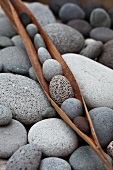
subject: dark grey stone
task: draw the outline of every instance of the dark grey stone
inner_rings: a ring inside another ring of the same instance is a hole
[[[104,43],[106,43],[108,41],[113,39],[113,30],[109,29],[111,28],[101,27],[96,28],[92,29],[90,33],[90,37],[96,40],[101,41]]]
[[[38,145],[32,144],[29,144],[25,145],[21,147],[12,155],[8,161],[6,166],[6,170],[21,170],[19,169],[26,170],[24,169],[29,170],[37,170],[39,167],[41,160],[42,153],[41,152],[37,146]]]
[[[5,48],[6,47],[13,46],[14,45],[10,38],[4,36],[0,36],[0,48]]]
[[[81,7],[73,3],[68,3],[64,4],[60,9],[59,12],[59,16],[61,20],[65,23],[66,23],[71,20],[76,19],[84,19],[85,17],[85,13]]]
[[[108,12],[109,15],[111,20],[111,25],[113,28],[113,9],[110,9]]]
[[[53,43],[61,54],[76,52],[80,52],[81,48],[82,49],[84,45],[84,39],[81,33],[80,33],[76,30],[66,25],[59,23],[55,23],[57,24],[50,24],[44,27],[44,29],[47,34],[52,41]]]
[[[35,36],[38,32],[38,29],[36,25],[34,24],[28,24],[26,28],[27,31],[31,39],[33,40]]]
[[[2,125],[6,125],[10,123],[12,119],[12,112],[10,108],[6,107],[5,106],[0,104],[0,127]]]
[[[24,11],[20,11],[22,12],[19,12],[19,17],[22,23],[25,27],[29,24],[31,23],[31,19],[29,15]]]
[[[18,74],[26,76],[28,76],[28,70],[24,67],[20,65],[9,65],[8,67],[7,65],[7,70],[11,72],[11,73]]]

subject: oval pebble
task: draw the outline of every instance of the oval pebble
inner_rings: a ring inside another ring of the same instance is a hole
[[[83,106],[81,101],[75,98],[68,98],[70,99],[66,99],[61,105],[61,108],[72,121],[76,116],[84,115],[83,114]]]
[[[34,38],[34,44],[37,51],[40,47],[42,47],[46,48],[46,46],[44,41],[41,35],[40,34],[36,34]]]
[[[13,39],[11,39],[15,46],[22,47],[20,48],[25,48],[21,37],[20,35],[16,35],[11,38]]]
[[[59,105],[61,105],[66,99],[74,97],[74,95],[73,88],[72,88],[70,83],[67,79],[67,78],[61,75],[56,75],[58,76],[54,76],[50,82],[49,87],[50,94],[52,99]]]
[[[56,110],[52,107],[48,107],[45,111],[41,113],[42,117],[45,118],[53,118],[57,116],[57,114]]]
[[[73,169],[74,170],[106,170],[106,169],[103,163],[94,151],[90,146],[82,146],[80,147],[73,152],[69,159],[69,162]],[[110,162],[112,163],[112,160],[110,156],[106,154],[107,157]]]
[[[14,169],[18,170],[22,169],[25,170],[23,169],[30,170],[37,170],[39,167],[41,160],[42,153],[41,152],[38,148],[37,145],[33,144],[29,144],[25,145],[19,148],[10,158],[7,162],[6,169],[7,170],[16,170]]]
[[[93,43],[97,41],[91,38],[87,38],[86,40],[85,38],[85,47],[92,43],[93,41]]]
[[[3,158],[8,158],[13,155],[14,152],[20,147],[26,144],[27,144],[27,133],[25,128],[19,121],[12,119],[11,123],[6,126],[0,126],[0,157]]]
[[[113,30],[109,29],[111,28],[101,27],[96,28],[92,29],[90,33],[90,37],[98,41],[103,41],[101,42],[106,43],[108,41],[113,39]]]
[[[38,50],[38,56],[41,63],[42,65],[46,60],[51,59],[51,55],[49,54],[48,50],[43,47],[40,47]]]
[[[113,110],[107,107],[97,107],[99,108],[95,108],[89,111],[89,114],[91,118],[96,134],[99,141],[102,147],[106,147],[113,139],[113,134],[112,136],[113,132]]]
[[[34,80],[37,81],[39,80],[37,78],[33,67],[32,67],[30,68],[29,69],[29,77]]]
[[[6,107],[5,106],[0,104],[0,127],[2,125],[6,125],[10,123],[12,119],[12,112],[10,108]]]
[[[14,45],[11,39],[7,37],[3,36],[0,36],[0,48],[6,48],[4,47],[14,46]]]
[[[38,29],[36,25],[34,24],[28,24],[26,28],[27,31],[31,39],[34,39],[35,35],[38,33]]]
[[[63,73],[62,67],[60,63],[56,60],[52,59],[50,59],[46,60],[43,64],[42,70],[43,72],[44,77],[49,83],[53,77],[57,75],[62,75]]]
[[[71,168],[70,164],[66,161],[60,158],[54,157],[48,157],[50,158],[46,158],[42,160],[40,166],[39,170],[71,170]]]
[[[85,13],[81,7],[73,3],[66,3],[60,8],[59,12],[59,16],[61,20],[65,23],[66,23],[71,20],[76,19],[84,19],[85,17]]]
[[[49,118],[51,119],[46,119],[36,123],[36,124],[33,125],[29,131],[28,135],[28,139],[29,143],[32,143],[37,144],[37,145],[42,151],[45,156],[46,156],[64,157],[69,155],[76,149],[78,145],[78,139],[76,134],[63,120],[56,118]]]
[[[24,67],[20,65],[9,65],[8,67],[7,65],[7,70],[12,73],[18,74],[26,76],[28,76],[28,70]]]

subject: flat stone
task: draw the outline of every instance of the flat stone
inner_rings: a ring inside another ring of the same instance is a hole
[[[18,170],[22,169],[33,170],[37,170],[39,167],[41,160],[42,153],[41,152],[38,148],[37,145],[33,144],[28,144],[26,145],[25,145],[19,148],[10,158],[7,163],[6,170],[16,170],[14,169]]]
[[[51,56],[47,49],[43,47],[40,47],[38,50],[38,56],[41,63],[42,65],[46,60],[51,59]]]
[[[47,156],[64,157],[69,155],[76,149],[78,145],[78,141],[76,133],[62,120],[57,118],[49,118],[51,119],[46,119],[39,122],[38,122],[32,126],[28,134],[28,139],[29,143],[32,143],[37,144],[38,147],[42,150],[43,154]]]
[[[81,55],[75,54],[66,54],[62,56],[66,62],[71,70],[76,79],[78,83],[88,108],[92,109],[92,108],[104,106],[102,107],[108,107],[113,108],[113,86],[112,87],[113,81],[113,70],[110,69],[96,62]]]
[[[8,72],[7,67],[7,66],[12,65],[20,65],[26,68],[27,69],[29,69],[31,66],[31,64],[27,54],[25,50],[25,49],[15,46],[13,47],[8,47],[4,49],[0,50],[0,60],[3,65],[3,70],[4,72]]]
[[[14,36],[13,36],[11,40],[13,41],[14,45],[22,48],[26,48],[25,47],[23,43],[22,39],[20,35],[16,35]]]
[[[0,104],[0,127],[2,125],[6,125],[10,123],[12,120],[12,112],[10,108],[6,107],[5,106]]]
[[[70,164],[66,161],[60,158],[54,157],[48,157],[50,158],[46,158],[42,160],[40,166],[39,170],[51,170],[49,169],[56,170],[71,170],[71,168]]]
[[[26,76],[28,76],[28,70],[24,67],[20,65],[9,65],[7,68],[7,70],[11,72],[11,73],[18,74]]]
[[[44,41],[41,35],[40,34],[36,34],[34,38],[34,44],[37,51],[40,47],[42,47],[46,48],[46,46]]]
[[[83,34],[81,34],[76,30],[66,25],[58,23],[54,24],[50,24],[44,27],[44,29],[47,34],[52,41],[53,43],[61,54],[64,54],[70,52],[80,52],[81,48],[82,49],[84,45],[84,39],[82,35]]]
[[[71,20],[76,19],[84,19],[85,17],[85,13],[81,7],[73,3],[68,3],[64,4],[60,9],[59,12],[59,16],[61,20],[65,23],[66,23]]]
[[[8,158],[13,155],[14,152],[20,147],[26,144],[27,144],[27,133],[25,128],[21,123],[16,120],[13,119],[11,123],[6,126],[0,126],[0,158]]]
[[[92,29],[90,33],[90,37],[98,41],[102,41],[103,43],[107,43],[106,42],[113,39],[113,30],[109,28],[103,27],[100,27]]]
[[[42,120],[42,118],[41,114],[44,110],[50,106],[50,104],[42,89],[40,85],[33,80],[24,76],[7,73],[1,73],[0,76],[0,103],[6,106],[10,107],[10,108],[13,112],[13,117],[17,120],[25,124],[32,124],[38,121]]]
[[[70,157],[69,162],[73,169],[74,170],[78,170],[76,169],[83,170],[106,170],[106,169],[103,163],[94,151],[90,146],[82,146],[80,147],[76,150],[74,151]],[[106,154],[107,157],[112,164],[112,160],[110,156]]]
[[[4,36],[0,36],[0,48],[5,48],[6,47],[13,46],[14,45],[10,38]]]

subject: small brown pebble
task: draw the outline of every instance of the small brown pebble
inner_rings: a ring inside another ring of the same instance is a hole
[[[31,20],[29,16],[25,11],[21,11],[19,14],[19,17],[22,23],[25,27],[32,22],[31,21]]]
[[[107,147],[107,152],[113,159],[113,141],[111,142],[110,143]]]
[[[88,122],[86,118],[81,116],[77,116],[76,118],[75,116],[73,123],[74,121],[74,123],[78,128],[79,129],[84,133],[87,134],[91,133],[90,132],[90,128]]]

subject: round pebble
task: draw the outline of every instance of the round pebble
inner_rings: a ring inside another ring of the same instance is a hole
[[[113,140],[113,134],[112,136],[113,132],[113,110],[107,107],[97,107],[99,108],[95,108],[89,111],[89,114],[91,118],[96,134],[99,141],[102,147],[106,147],[110,142],[111,141]]]
[[[85,17],[85,13],[81,7],[73,3],[68,3],[64,4],[60,9],[59,12],[59,16],[61,20],[65,23],[66,23],[71,20],[76,19],[84,19]]]
[[[33,144],[29,144],[25,145],[21,147],[12,155],[8,161],[7,160],[6,170],[16,170],[14,169],[18,170],[22,169],[31,170],[37,170],[39,167],[41,160],[42,153],[41,152],[38,148],[37,145]]]
[[[89,37],[89,34],[92,28],[90,24],[86,21],[81,19],[74,19],[70,21],[66,24],[72,27],[78,31],[85,37]]]
[[[76,133],[62,120],[57,118],[49,118],[51,119],[46,119],[39,122],[38,122],[32,126],[28,134],[28,139],[29,143],[33,143],[38,145],[37,146],[41,149],[43,154],[46,156],[64,157],[69,155],[76,149],[78,145],[78,141]]]
[[[40,47],[42,47],[46,48],[46,46],[44,41],[41,35],[40,34],[36,34],[34,38],[34,44],[37,51]]]
[[[103,163],[94,151],[90,146],[82,146],[80,147],[74,151],[70,157],[69,162],[73,169],[74,170],[106,170],[106,169]],[[109,155],[106,154],[107,157],[112,164],[112,160]]]
[[[39,80],[37,78],[33,67],[32,66],[29,70],[29,77],[34,80],[37,81]]]
[[[66,99],[74,97],[74,93],[70,83],[67,79],[67,78],[61,75],[56,75],[58,76],[54,76],[50,82],[49,87],[50,94],[52,99],[59,105],[61,105]]]
[[[25,27],[29,24],[31,23],[31,19],[29,15],[24,11],[20,11],[22,12],[19,12],[19,17],[22,23]]]
[[[51,59],[51,55],[49,54],[48,50],[43,47],[40,47],[38,50],[38,56],[41,63],[42,65],[46,60]]]
[[[20,35],[16,35],[11,38],[13,39],[11,39],[15,46],[22,47],[20,48],[25,48],[21,37]]]
[[[57,114],[56,110],[52,107],[48,107],[45,111],[41,113],[42,117],[45,118],[53,118],[57,116]]]
[[[101,27],[96,28],[92,29],[90,33],[90,37],[98,41],[103,41],[101,42],[106,43],[108,41],[113,39],[113,30],[112,30],[109,28]]]
[[[107,151],[108,155],[110,155],[113,159],[113,141],[111,141],[107,147]]]
[[[49,169],[54,170],[71,170],[71,167],[68,162],[60,158],[54,157],[48,157],[50,158],[46,158],[42,160],[40,166],[39,170],[51,170]]]
[[[15,120],[12,119],[11,123],[6,126],[0,126],[0,157],[3,158],[8,158],[13,155],[14,152],[20,147],[26,144],[27,144],[27,133],[25,128],[19,121]]]
[[[90,128],[88,122],[86,118],[81,116],[76,116],[78,117],[75,117],[73,121],[74,123],[78,128],[79,129],[84,133],[87,134],[91,133],[90,132]]]
[[[7,65],[7,70],[11,72],[11,73],[20,74],[21,75],[28,76],[28,70],[24,67],[20,65],[9,65],[8,67]]]
[[[6,107],[5,106],[0,104],[0,127],[2,125],[6,125],[10,123],[12,119],[12,112],[10,108]]]
[[[5,48],[6,47],[13,46],[14,45],[10,38],[4,36],[0,36],[0,48]]]
[[[43,64],[42,70],[43,72],[44,77],[49,83],[53,77],[57,75],[62,75],[63,73],[61,64],[56,60],[52,59],[50,59],[46,60]]]
[[[91,38],[87,38],[86,40],[85,38],[85,47],[91,44],[92,43],[96,42],[97,41]]]
[[[38,33],[38,29],[36,25],[34,24],[28,24],[26,28],[27,31],[31,39],[34,39],[35,35]]]
[[[110,17],[107,12],[103,9],[101,8],[96,8],[98,9],[94,9],[91,14],[90,17],[90,22],[93,27],[110,27],[111,26],[111,22]]]
[[[81,101],[75,98],[68,98],[70,99],[66,99],[61,105],[61,108],[72,121],[76,116],[84,115],[83,114],[83,105]]]

